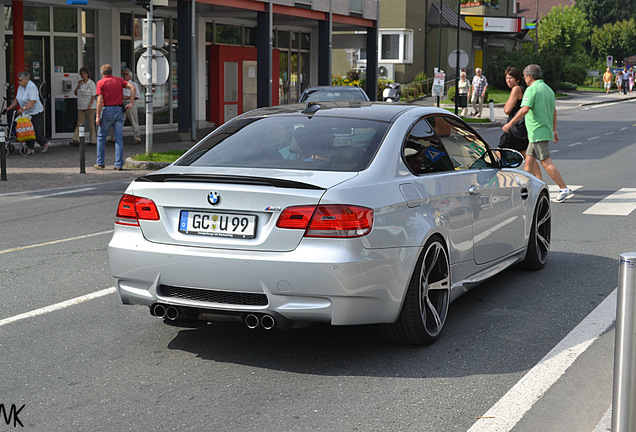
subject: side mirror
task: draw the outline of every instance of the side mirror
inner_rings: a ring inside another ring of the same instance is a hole
[[[522,154],[517,151],[512,149],[498,148],[493,148],[492,151],[499,153],[499,168],[516,168],[520,166],[524,162],[524,158]]]

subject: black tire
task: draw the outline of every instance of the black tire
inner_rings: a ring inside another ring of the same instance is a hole
[[[532,270],[539,270],[544,267],[549,257],[551,236],[551,214],[550,203],[547,194],[542,193],[538,200],[535,208],[526,256],[523,262],[523,266],[527,269]]]
[[[450,265],[446,248],[443,242],[438,238],[431,238],[426,244],[413,273],[400,314],[396,322],[392,324],[384,324],[380,326],[380,331],[383,337],[390,342],[415,345],[427,345],[436,341],[441,333],[447,317],[449,307],[451,283],[450,276]]]

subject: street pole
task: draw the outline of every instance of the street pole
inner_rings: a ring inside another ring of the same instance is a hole
[[[153,141],[153,84],[152,70],[153,50],[153,33],[152,29],[153,21],[153,0],[150,0],[148,8],[147,17],[148,28],[147,65],[146,77],[147,81],[146,86],[145,102],[146,108],[146,154],[152,153]]]
[[[456,45],[456,66],[455,89],[455,114],[458,115],[459,109],[458,111],[459,89],[459,75],[460,67],[459,63],[460,55],[460,40],[459,42],[460,34],[460,16],[461,0],[456,0],[458,1],[457,14],[457,31],[456,40],[457,38]]]
[[[195,18],[196,4],[196,0],[191,0],[191,7],[191,64],[190,66],[191,70],[190,76],[191,94],[191,140],[196,142],[197,138],[196,116],[197,98],[195,81],[196,77],[196,73],[195,69],[197,64],[195,26],[196,22]]]
[[[614,363],[612,411],[611,431],[616,432],[636,432],[636,417],[633,410],[636,393],[636,345],[634,341],[634,335],[636,331],[636,317],[634,305],[636,304],[636,252],[621,253],[619,265],[619,284],[618,289]]]
[[[440,7],[439,12],[439,33],[438,40],[439,38],[438,45],[438,70],[441,71],[441,50],[442,42],[441,44],[442,36],[442,18],[443,0],[440,0],[439,7]],[[441,97],[439,94],[437,97],[437,106],[439,109],[440,105],[440,101]],[[442,88],[442,95],[443,93],[443,86]]]

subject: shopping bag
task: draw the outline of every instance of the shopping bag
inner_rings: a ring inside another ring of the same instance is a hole
[[[16,137],[17,141],[22,142],[26,141],[35,140],[35,133],[33,125],[29,117],[23,115],[17,118],[16,125]]]

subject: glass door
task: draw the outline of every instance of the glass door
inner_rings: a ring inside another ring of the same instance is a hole
[[[49,41],[49,37],[39,36],[24,36],[24,49],[25,67],[20,70],[15,70],[13,54],[14,50],[13,36],[7,36],[7,42],[10,48],[6,50],[7,78],[8,76],[10,81],[7,91],[7,104],[11,103],[15,97],[16,91],[15,84],[13,81],[14,73],[18,73],[24,70],[30,74],[30,79],[37,85],[40,95],[40,100],[44,106],[45,118],[45,136],[51,136],[51,105],[50,82]]]

